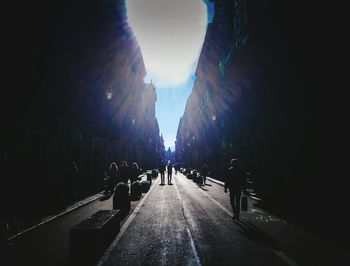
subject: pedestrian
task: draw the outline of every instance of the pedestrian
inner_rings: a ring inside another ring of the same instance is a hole
[[[172,185],[171,179],[172,181],[172,169],[173,167],[170,161],[167,167],[167,173],[168,181],[168,185]]]
[[[120,169],[120,182],[128,183],[128,181],[130,177],[130,169],[127,162],[125,161],[123,161]]]
[[[205,186],[206,184],[206,177],[207,177],[209,173],[208,169],[208,165],[204,163],[202,166],[200,173],[202,177],[202,181]]]
[[[175,175],[177,175],[178,169],[178,163],[175,163],[174,165]]]
[[[118,169],[117,164],[113,162],[112,164],[111,162],[109,169],[108,168],[106,179],[105,179],[107,184],[106,185],[105,195],[109,196],[113,195],[115,188],[115,187],[119,180]]]
[[[165,185],[165,168],[166,168],[164,163],[165,162],[161,161],[158,169],[160,173],[161,177],[161,185]]]
[[[238,159],[233,158],[235,159],[231,159],[229,168],[227,170],[225,183],[224,190],[226,194],[228,188],[230,192],[230,200],[231,204],[234,214],[233,219],[235,219],[239,220],[240,213],[241,199],[241,191],[243,190],[246,195],[246,192],[244,176],[244,175],[243,171],[239,163]]]
[[[138,176],[140,175],[140,172],[138,164],[135,162],[133,162],[131,166],[130,173],[130,175],[131,183],[136,182],[134,181],[138,180]]]

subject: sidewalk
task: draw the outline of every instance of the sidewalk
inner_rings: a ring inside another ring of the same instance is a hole
[[[70,229],[100,210],[109,210],[113,209],[113,197],[103,200],[101,192],[95,195],[72,205],[63,212],[53,216],[49,217],[43,222],[24,231],[12,237],[9,241],[9,246],[5,251],[5,256],[1,259],[0,264],[5,265],[69,265],[69,237]],[[138,201],[131,201],[131,209],[128,215],[120,222],[121,228],[138,204],[146,194],[144,192]],[[143,174],[142,181],[147,180],[147,176]],[[153,179],[152,186],[155,184],[155,179]]]
[[[324,222],[324,228],[321,230],[317,228],[320,222],[317,222],[318,217],[315,217],[314,224],[310,223],[313,221],[310,218],[306,221],[305,216],[293,214],[292,215],[290,211],[286,212],[282,209],[272,202],[265,199],[261,197],[252,189],[247,189],[248,193],[248,197],[254,200],[254,205],[262,210],[267,213],[273,214],[275,216],[288,222],[294,226],[310,233],[335,246],[340,249],[344,250],[345,245],[338,235],[332,227],[334,227],[328,222]],[[224,186],[224,182],[215,179],[210,177],[207,177],[208,180],[219,185]]]
[[[57,214],[48,216],[43,218],[41,222],[14,235],[9,238],[8,241],[11,241],[20,236],[39,227],[44,225],[49,222],[60,217],[61,216],[65,215],[70,212],[75,210],[91,202],[101,198],[103,197],[103,192],[101,192],[86,198],[73,204]]]

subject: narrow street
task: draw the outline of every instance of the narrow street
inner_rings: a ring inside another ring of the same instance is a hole
[[[338,4],[273,0],[193,0],[189,1],[155,0],[71,0],[39,1],[6,1],[4,9],[10,16],[4,22],[4,87],[1,91],[0,104],[1,137],[0,146],[0,266],[182,265],[317,266],[350,266],[348,178],[344,170],[348,137],[344,83],[342,40],[344,33],[341,11],[346,10]],[[241,212],[239,219],[234,219],[229,192],[225,193],[223,179],[232,190],[248,189],[248,208]],[[172,184],[160,185],[160,174],[174,169],[182,171],[173,175]],[[197,176],[208,176],[207,183],[199,187],[192,179]]]
[[[121,232],[111,245],[100,261],[99,265],[343,265],[346,257],[342,252],[310,234],[296,228],[287,222],[267,213],[260,209],[255,207],[255,200],[250,199],[248,212],[242,213],[240,221],[233,221],[228,194],[224,193],[222,186],[207,180],[207,185],[201,188],[183,175],[179,173],[173,177],[173,185],[160,186],[159,177],[156,183],[140,206],[135,215],[131,216]]]
[[[233,215],[229,200],[229,193],[225,194],[222,182],[209,178],[205,186],[199,187],[191,179],[187,179],[183,174],[173,175],[172,185],[161,186],[159,177],[153,180],[151,188],[140,200],[131,202],[131,213],[121,221],[121,230],[99,261],[97,265],[342,265],[350,259],[345,252],[307,232],[294,226],[286,221],[268,213],[256,206],[258,199],[249,196],[249,207],[247,212],[241,212],[240,221],[232,221]],[[13,247],[8,249],[4,265],[69,265],[69,230],[76,225],[99,210],[109,210],[113,207],[112,198],[103,201],[98,199],[58,217],[11,240]]]

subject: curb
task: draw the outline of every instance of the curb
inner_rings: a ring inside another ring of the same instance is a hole
[[[127,216],[125,221],[121,227],[119,232],[114,239],[110,244],[107,249],[102,255],[99,259],[97,263],[94,265],[99,266],[100,266],[104,264],[108,259],[116,246],[117,243],[127,229],[130,224],[141,208],[144,204],[145,201],[149,195],[151,191],[155,186],[160,176],[158,175],[154,180],[154,181],[147,192],[142,194],[144,194],[143,198],[141,198],[135,208]],[[152,180],[153,181],[153,177]]]
[[[22,231],[14,235],[7,239],[7,241],[10,241],[24,234],[25,233],[33,230],[40,227],[41,226],[46,224],[53,220],[58,218],[72,211],[100,198],[103,196],[102,192],[100,192],[92,196],[86,198],[70,206],[65,210],[58,214],[45,219],[41,222],[40,223]]]

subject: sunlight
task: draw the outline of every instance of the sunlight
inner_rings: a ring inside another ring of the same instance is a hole
[[[208,19],[207,5],[201,0],[194,0],[190,1],[186,0],[126,0],[126,5],[128,21],[139,43],[147,73],[147,80],[151,80],[158,87],[178,86],[184,83],[194,75],[195,70],[198,59],[204,40]]]

